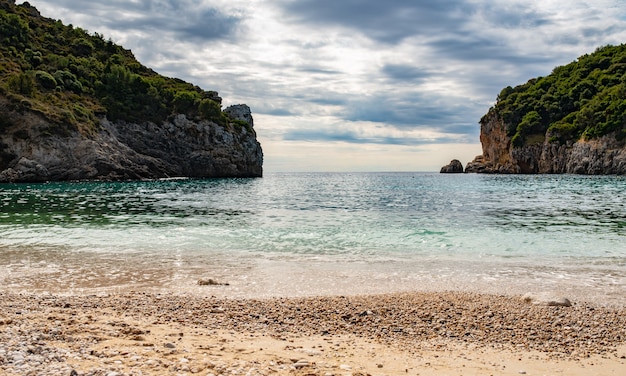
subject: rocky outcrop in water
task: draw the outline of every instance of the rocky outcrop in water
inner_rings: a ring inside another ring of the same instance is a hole
[[[448,165],[444,166],[441,168],[440,173],[463,173],[464,171],[462,163],[458,160],[454,159]]]
[[[2,115],[0,126],[0,182],[34,182],[80,180],[128,180],[176,177],[262,177],[263,153],[253,128],[252,116],[247,105],[237,105],[225,110],[234,120],[223,126],[207,120],[193,121],[180,114],[161,124],[149,122],[139,123],[113,122],[101,117],[96,131],[91,134],[84,134],[75,129],[60,131],[58,124],[51,124],[47,119],[36,112],[21,108],[0,97],[0,111]]]
[[[516,174],[558,174],[563,173],[597,175],[602,174],[615,174],[622,175],[626,174],[626,144],[624,140],[619,140],[613,133],[591,140],[570,140],[562,142],[558,134],[554,131],[549,130],[544,137],[532,143],[517,147],[512,146],[511,137],[507,135],[507,124],[493,111],[481,120],[481,131],[480,138],[483,150],[483,154],[477,157],[466,165],[465,172]]]

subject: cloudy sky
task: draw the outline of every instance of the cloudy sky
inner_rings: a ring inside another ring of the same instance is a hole
[[[225,106],[246,102],[252,109],[256,129],[265,154],[265,171],[436,171],[453,158],[459,158],[464,164],[481,152],[478,121],[494,102],[502,87],[521,84],[533,77],[549,74],[555,66],[566,64],[602,45],[626,43],[626,8],[621,0],[215,0],[29,0],[43,15],[99,33],[131,50],[142,63],[167,76],[180,78],[221,94]]]

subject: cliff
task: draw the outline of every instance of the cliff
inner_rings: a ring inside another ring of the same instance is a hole
[[[249,126],[229,124],[225,127],[206,120],[191,121],[182,113],[161,124],[149,122],[140,123],[112,122],[104,118],[99,120],[98,131],[87,136],[75,130],[58,134],[57,126],[35,112],[12,110],[6,99],[0,97],[0,110],[4,126],[0,134],[0,182],[33,182],[79,180],[131,180],[186,176],[191,177],[262,177],[263,154],[252,126],[249,108],[244,105],[233,106],[244,109],[250,120]]]
[[[38,11],[27,3],[16,5],[13,0],[0,0],[0,182],[33,182],[92,179],[113,180],[144,179],[175,177],[262,177],[263,154],[255,132],[250,108],[246,105],[235,105],[222,110],[220,97],[216,91],[207,91],[178,79],[164,77],[140,64],[130,52],[98,35],[41,16]]]
[[[480,121],[481,132],[480,137],[483,153],[467,164],[464,172],[492,173],[553,174],[566,173],[595,175],[602,174],[626,174],[626,45],[601,47],[591,55],[585,55],[568,65],[555,68],[550,76],[535,78],[515,88],[508,87],[502,90],[495,105]]]
[[[594,175],[611,174],[622,175],[626,174],[626,147],[624,141],[617,138],[615,133],[608,134],[594,139],[581,139],[574,141],[561,142],[555,139],[554,133],[549,132],[535,143],[516,147],[511,145],[511,137],[506,135],[507,124],[491,112],[481,123],[481,133],[480,138],[483,150],[483,154],[477,157],[466,165],[465,172],[515,174],[560,174],[564,173]]]

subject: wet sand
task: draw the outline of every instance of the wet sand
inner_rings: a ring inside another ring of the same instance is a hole
[[[13,375],[247,375],[542,375],[620,375],[626,368],[626,308],[601,306],[574,301],[572,307],[534,305],[519,297],[455,292],[425,292],[354,296],[248,299],[143,292],[137,291],[102,295],[68,295],[0,293],[0,374]]]
[[[126,292],[131,290],[156,293],[160,292],[234,298],[270,298],[278,296],[333,296],[341,294],[366,295],[421,291],[459,291],[493,294],[522,295],[529,292],[548,291],[578,301],[588,301],[601,306],[626,307],[626,271],[619,258],[606,263],[576,261],[571,264],[561,264],[536,260],[532,263],[514,258],[495,262],[478,258],[471,260],[458,260],[448,257],[395,259],[377,258],[350,259],[338,256],[258,254],[231,254],[227,253],[187,254],[183,252],[133,252],[101,253],[89,250],[25,247],[12,248],[0,246],[0,290],[31,294],[77,295]],[[197,284],[198,280],[211,278],[229,284],[227,289],[208,289]]]

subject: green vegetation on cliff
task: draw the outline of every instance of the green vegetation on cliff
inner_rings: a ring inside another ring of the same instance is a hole
[[[9,99],[10,110],[38,112],[58,127],[52,131],[61,134],[77,129],[84,134],[90,134],[98,128],[98,117],[105,115],[110,120],[116,121],[139,122],[150,121],[160,123],[172,115],[182,113],[193,119],[206,119],[222,125],[232,121],[221,111],[221,99],[216,92],[207,91],[178,79],[164,77],[139,63],[129,51],[98,34],[90,34],[86,30],[41,16],[37,10],[28,3],[17,6],[13,0],[0,0],[0,96]],[[0,116],[0,132],[8,120]]]
[[[626,139],[626,45],[606,46],[597,49],[594,53],[582,56],[570,64],[555,68],[549,76],[532,79],[521,86],[504,88],[499,95],[495,106],[490,112],[499,116],[507,126],[507,133],[512,139],[512,145],[516,147],[542,142],[549,136],[551,142],[566,142],[571,140],[590,139],[613,133],[619,141]]]

